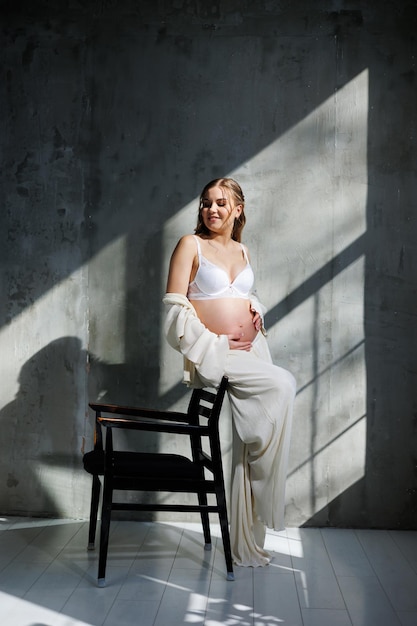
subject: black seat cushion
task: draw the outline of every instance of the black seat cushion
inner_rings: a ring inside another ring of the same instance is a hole
[[[183,456],[171,454],[148,453],[120,452],[115,451],[113,454],[114,462],[114,471],[115,475],[124,476],[136,476],[150,478],[199,478],[199,470],[190,459]],[[83,458],[84,469],[89,473],[95,475],[104,475],[104,452],[99,450],[94,450],[85,454]]]

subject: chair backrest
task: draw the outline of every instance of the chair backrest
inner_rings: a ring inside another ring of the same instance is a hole
[[[217,429],[221,410],[228,382],[228,378],[224,376],[217,390],[210,391],[206,388],[202,389],[195,389],[192,394],[189,404],[187,413],[189,418],[189,422],[195,424],[200,423],[201,418],[207,418],[207,427],[210,429]]]
[[[190,425],[200,427],[194,433],[190,433],[190,439],[192,454],[194,461],[202,464],[210,470],[218,479],[223,481],[223,474],[220,439],[219,432],[219,419],[228,381],[227,377],[223,377],[217,390],[210,391],[206,389],[197,389],[193,391],[190,401],[187,414]],[[208,438],[210,450],[209,455],[204,451],[203,440],[203,436]]]

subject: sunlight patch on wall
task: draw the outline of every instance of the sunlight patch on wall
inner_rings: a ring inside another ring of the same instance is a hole
[[[0,362],[0,374],[2,378],[2,406],[12,400],[19,388],[19,375],[21,370],[30,359],[54,341],[63,338],[79,338],[81,349],[89,350],[96,358],[111,363],[123,363],[125,356],[125,320],[126,298],[125,288],[126,258],[125,235],[112,242],[91,259],[89,267],[82,266],[14,317],[9,324],[0,329],[0,350],[2,354],[8,354],[13,356]]]
[[[302,522],[363,477],[366,459],[366,369],[364,345],[364,297],[366,240],[368,109],[368,73],[367,69],[253,159],[231,174],[248,186],[248,223],[246,235],[257,270],[259,295],[268,306],[270,323],[269,340],[275,362],[288,368],[295,374],[300,392],[296,402],[290,464],[291,475],[287,487],[291,523]]]
[[[366,249],[368,73],[366,69],[324,102],[310,114],[251,159],[228,174],[239,181],[245,193],[247,221],[243,241],[248,244],[257,279],[257,292],[269,311],[269,342],[275,362],[291,370],[296,376],[300,392],[296,404],[290,465],[293,473],[288,485],[288,497],[300,510],[292,513],[302,521],[363,476],[366,450],[366,377],[364,347],[364,273]],[[164,233],[165,273],[168,268],[169,257],[180,236],[193,231],[198,205],[197,197],[167,222]],[[162,363],[161,393],[181,379],[180,359],[161,337]],[[344,448],[349,459],[343,470],[339,465]],[[353,430],[347,427],[361,418]]]
[[[89,300],[91,304],[89,312],[89,333],[90,341],[89,350],[96,358],[109,364],[121,364],[125,362],[126,320],[126,273],[127,269],[126,246],[126,234],[112,241],[98,252],[91,260],[89,264]]]
[[[67,465],[60,465],[47,460],[42,461],[33,460],[31,464],[31,471],[33,475],[30,480],[35,480],[37,485],[41,486],[43,500],[54,503],[58,517],[63,518],[71,517],[77,519],[82,519],[89,508],[91,489],[91,479],[81,467],[71,468]],[[31,505],[30,500],[27,505]]]
[[[81,267],[67,278],[23,310],[19,315],[14,316],[9,324],[0,329],[0,352],[10,356],[0,361],[0,374],[2,381],[2,406],[12,400],[18,391],[19,387],[19,376],[22,369],[29,360],[52,342],[64,337],[79,338],[81,350],[87,348],[87,290],[88,274],[85,267]]]
[[[163,230],[162,247],[163,259],[161,275],[160,291],[164,294],[169,266],[170,257],[179,239],[185,234],[192,233],[196,224],[198,209],[198,196],[165,222]],[[160,395],[164,395],[182,379],[182,357],[169,346],[164,335],[163,323],[160,330],[160,370],[159,391]],[[165,316],[165,309],[163,304],[161,319],[164,320]]]

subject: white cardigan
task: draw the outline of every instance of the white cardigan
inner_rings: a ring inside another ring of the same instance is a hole
[[[206,328],[199,319],[193,306],[186,296],[176,293],[166,293],[163,299],[164,304],[167,305],[167,314],[164,327],[165,335],[169,344],[184,356],[184,382],[191,387],[213,386],[218,387],[225,370],[225,362],[229,349],[228,335],[217,335]],[[251,295],[250,301],[253,308],[263,317],[265,309],[256,297]]]

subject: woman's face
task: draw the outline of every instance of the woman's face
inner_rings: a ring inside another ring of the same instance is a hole
[[[221,234],[232,233],[234,221],[241,213],[242,209],[242,205],[234,205],[233,196],[227,193],[225,189],[217,186],[207,190],[202,199],[201,217],[207,229],[212,232]]]

